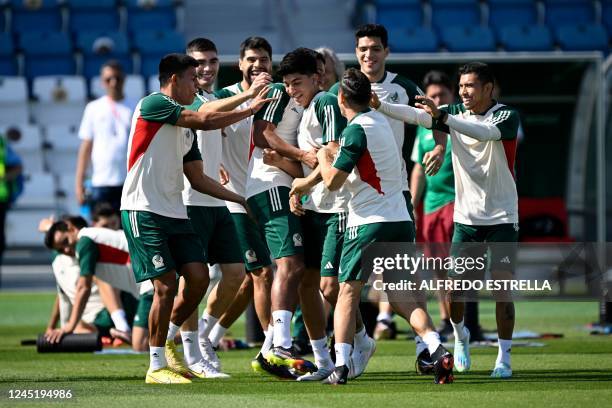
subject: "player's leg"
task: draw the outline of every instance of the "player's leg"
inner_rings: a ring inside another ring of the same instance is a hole
[[[105,307],[109,313],[114,325],[114,329],[111,329],[111,335],[120,339],[129,344],[132,344],[132,330],[128,322],[126,313],[120,298],[120,290],[115,288],[109,283],[94,276],[94,280],[99,290],[100,296]]]
[[[148,318],[153,300],[154,295],[152,291],[140,295],[132,329],[132,350],[141,352],[149,350],[149,341]]]

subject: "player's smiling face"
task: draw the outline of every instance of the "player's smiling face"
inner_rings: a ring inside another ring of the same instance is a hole
[[[465,107],[469,110],[476,112],[480,112],[487,108],[490,103],[493,84],[487,83],[488,84],[483,84],[475,73],[462,74],[459,83],[459,94]]]
[[[75,252],[78,231],[74,227],[70,226],[67,231],[56,231],[54,235],[54,249],[59,252],[65,255],[71,256],[75,256]]]
[[[283,76],[283,81],[288,95],[296,101],[300,106],[305,107],[309,105],[313,98],[319,90],[319,74],[313,74],[310,75],[294,73]]]
[[[256,77],[261,73],[271,73],[272,69],[272,62],[271,57],[264,49],[246,49],[243,58],[239,60],[239,67],[243,74],[243,78],[247,83],[251,84]]]
[[[389,49],[384,47],[379,37],[362,37],[357,40],[356,53],[360,66],[362,72],[369,76],[375,76],[381,73],[385,68],[385,60],[389,53]]]
[[[203,52],[195,51],[188,54],[197,61],[199,65],[196,69],[197,83],[199,89],[211,91],[218,74],[219,68],[219,59],[217,53],[214,51],[205,51]]]
[[[183,73],[175,75],[176,79],[176,88],[175,99],[179,104],[186,105],[190,105],[193,101],[197,90],[196,85],[197,81],[196,68],[189,66]]]

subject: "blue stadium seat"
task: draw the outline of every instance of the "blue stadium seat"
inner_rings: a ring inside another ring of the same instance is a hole
[[[595,11],[592,1],[584,0],[545,0],[545,11],[546,23],[553,29],[561,25],[568,24],[577,24],[581,23],[585,24],[590,23],[595,21]]]
[[[528,25],[537,24],[537,10],[535,2],[532,0],[489,0],[489,26],[498,32],[502,27],[519,24]]]
[[[376,19],[378,23],[384,25],[388,30],[408,28],[410,27],[421,26],[423,22],[423,13],[420,0],[406,0],[402,1],[398,0],[384,0],[377,2],[377,10]]]
[[[28,32],[20,35],[19,41],[19,45],[23,52],[25,57],[25,76],[30,79],[35,76],[52,75],[74,75],[75,71],[75,63],[73,55],[73,48],[70,38],[66,33],[60,32]]]
[[[476,26],[452,26],[441,29],[442,41],[450,52],[475,52],[496,51],[496,43],[493,33],[488,27]]]
[[[95,31],[78,32],[77,36],[76,43],[77,48],[82,52],[84,58],[83,69],[83,75],[88,79],[99,74],[100,68],[103,63],[111,59],[118,60],[122,65],[126,74],[132,73],[133,69],[133,65],[128,38],[125,33],[113,31]],[[96,41],[102,41],[106,38],[111,44],[111,48],[106,50],[95,49]]]
[[[70,12],[69,17],[69,31],[74,32],[82,30],[107,30],[114,31],[119,29],[120,19],[117,7],[117,0],[68,0],[68,4]]]
[[[128,30],[135,33],[140,30],[174,30],[176,26],[176,14],[172,0],[155,0],[150,2],[141,0],[127,0],[126,3],[128,15],[127,20],[127,26]]]
[[[432,14],[432,21],[433,25],[436,29],[440,30],[446,27],[455,26],[480,25],[481,21],[480,6],[478,0],[431,0]]]
[[[8,76],[17,75],[17,68],[15,58],[14,48],[14,44],[13,40],[9,34],[5,33],[0,33],[0,75]]]
[[[606,27],[611,38],[612,36],[612,0],[606,0],[602,1],[602,22]]]
[[[553,41],[552,36],[548,27],[543,25],[510,25],[501,27],[499,31],[499,39],[502,46],[508,51],[548,51],[553,50]]]
[[[134,34],[133,41],[133,47],[140,52],[142,64],[141,65],[141,74],[146,77],[157,74],[158,70],[159,60],[166,54],[176,52],[184,52],[186,43],[183,35],[177,32],[171,31],[139,31]]]
[[[392,52],[420,53],[435,52],[439,49],[439,44],[438,39],[434,31],[429,28],[423,27],[411,27],[413,28],[390,30],[389,33],[389,45]]]
[[[61,0],[40,0],[40,7],[28,7],[23,0],[12,0],[10,4],[12,9],[11,20],[11,30],[15,33],[22,33],[36,31],[41,31],[45,32],[52,31],[59,31],[62,27],[62,20],[61,11],[59,5]]]
[[[559,44],[563,50],[572,51],[585,51],[596,50],[606,52],[608,51],[608,34],[606,30],[602,25],[596,24],[573,24],[571,25],[564,25],[559,27],[556,32]]]

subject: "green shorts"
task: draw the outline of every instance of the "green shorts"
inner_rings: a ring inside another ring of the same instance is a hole
[[[145,211],[132,211],[122,210],[121,214],[122,226],[127,238],[132,267],[137,282],[155,278],[171,271],[180,272],[180,268],[184,265],[192,262],[205,263],[203,247],[198,236],[194,231],[189,219],[181,219],[165,217],[157,214]]]
[[[153,291],[151,291],[140,295],[133,322],[133,326],[148,329],[148,321],[150,309],[153,301]]]
[[[130,292],[120,291],[120,298],[122,307],[125,312],[127,321],[130,325],[148,328],[148,316],[153,296],[152,292],[150,292],[150,299],[146,308],[146,313],[144,309],[146,305],[143,304],[143,295],[141,295],[140,299],[136,299]],[[114,328],[114,324],[108,310],[105,308],[98,313],[93,323],[102,335],[108,335],[110,328]],[[146,319],[143,326],[138,319],[144,313],[145,313]]]
[[[249,272],[255,270],[271,265],[271,262],[268,249],[264,240],[256,224],[249,218],[247,214],[241,213],[231,213],[236,231],[238,243],[238,247],[243,257],[243,261],[245,265],[245,269]]]
[[[322,277],[337,277],[346,226],[347,213],[319,213],[311,210],[307,210],[305,215],[301,217],[304,240],[304,258],[306,267],[319,269]]]
[[[466,275],[466,271],[449,271],[449,277],[454,278],[467,278],[482,279],[487,269],[496,272],[508,272],[513,274],[516,263],[517,244],[519,231],[518,224],[511,223],[492,225],[468,225],[455,222],[451,248],[451,254],[453,258],[464,258],[469,257],[475,259],[481,257],[487,258],[486,268],[482,269],[471,269],[477,273],[470,275]]]
[[[272,258],[277,259],[298,254],[304,253],[301,223],[298,217],[289,211],[289,187],[280,187],[276,187],[248,198],[247,202],[259,224],[260,230],[266,240]]]
[[[402,221],[398,222],[389,222],[375,223],[346,228],[340,263],[339,282],[356,281],[360,280],[365,283],[369,278],[371,271],[363,271],[361,260],[363,251],[367,245],[376,242],[414,242],[415,236],[415,230],[413,221]]]
[[[243,259],[240,249],[236,244],[238,239],[234,222],[227,207],[223,206],[214,207],[198,206],[187,206],[187,212],[193,228],[199,237],[204,249],[204,258],[207,263],[212,264],[219,264],[242,263]]]

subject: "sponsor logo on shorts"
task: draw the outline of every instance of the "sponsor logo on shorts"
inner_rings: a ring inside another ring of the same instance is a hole
[[[247,261],[247,263],[253,263],[258,261],[255,251],[251,249],[250,249],[245,252],[245,257]]]
[[[326,264],[324,269],[332,269],[334,268],[332,263],[329,260]]]
[[[138,315],[137,314],[134,318],[134,322],[136,322],[140,321],[140,319]]]
[[[519,230],[519,225],[518,223],[514,223],[513,226],[514,229],[517,233]]]
[[[505,257],[500,260],[501,263],[509,263],[507,264],[511,263],[511,262],[508,256]]]
[[[159,269],[164,267],[164,261],[163,257],[159,254],[157,254],[153,256],[152,261],[153,264],[156,269]]]
[[[303,246],[302,238],[301,234],[297,233],[296,232],[293,236],[293,238],[294,246],[299,247]]]

